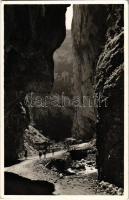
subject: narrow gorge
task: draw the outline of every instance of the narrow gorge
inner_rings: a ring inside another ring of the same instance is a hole
[[[124,45],[124,24],[123,13],[124,9],[123,5],[106,5],[74,5],[73,8],[72,32],[73,52],[74,61],[73,66],[73,72],[74,96],[80,97],[82,106],[85,97],[88,97],[88,106],[85,107],[81,106],[75,108],[73,120],[72,135],[79,140],[90,142],[92,139],[96,139],[96,148],[97,146],[96,160],[98,171],[98,179],[110,182],[118,186],[123,187],[124,168],[124,157],[124,55],[123,51]],[[25,102],[25,97],[31,92],[43,96],[48,95],[51,91],[54,83],[54,67],[53,54],[60,46],[64,40],[66,35],[65,18],[65,14],[69,5],[5,5],[4,9],[5,45],[4,49],[5,63],[4,73],[5,79],[4,85],[5,93],[5,165],[15,162],[24,148],[23,141],[25,130],[30,123],[31,119],[30,111]]]

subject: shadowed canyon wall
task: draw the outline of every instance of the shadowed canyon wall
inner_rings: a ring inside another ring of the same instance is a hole
[[[100,166],[100,179],[104,178],[104,179],[117,184],[118,185],[123,186],[123,181],[124,159],[124,32],[123,25],[124,27],[123,18],[123,6],[117,5],[119,6],[113,6],[109,7],[108,12],[107,24],[108,26],[106,34],[106,40],[104,48],[100,56],[97,64],[96,73],[96,93],[101,92],[102,96],[103,94],[102,101],[107,100],[107,106],[105,107],[104,103],[101,104],[101,107],[98,108],[97,135],[97,145],[99,153],[98,158],[98,163]]]
[[[96,66],[98,57],[102,49],[103,44],[105,39],[105,33],[106,29],[105,25],[106,17],[106,7],[102,5],[102,6],[79,5],[75,5],[73,11],[72,33],[73,39],[74,62],[74,87],[75,95],[81,97],[81,103],[82,107],[77,107],[76,110],[73,129],[73,133],[79,137],[84,138],[88,140],[94,136],[96,132],[96,109],[93,104],[93,98],[95,94],[95,90],[94,86],[95,82],[94,76],[95,77]]]
[[[74,94],[82,99],[80,103],[83,103],[83,96],[90,98],[90,106],[88,101],[85,107],[77,107],[74,117],[73,126],[73,134],[79,138],[89,140],[96,135],[98,152],[97,157],[97,163],[99,174],[99,180],[103,179],[121,186],[123,185],[123,142],[124,132],[123,105],[124,97],[123,90],[124,84],[123,61],[123,5],[74,5],[73,12],[72,32],[73,42],[74,64],[73,68],[74,72]],[[63,5],[29,6],[25,5],[21,6],[7,5],[5,7],[5,161],[16,160],[18,156],[18,152],[23,148],[23,136],[24,130],[29,123],[30,119],[29,111],[24,102],[24,98],[29,92],[33,92],[37,94],[47,94],[52,90],[54,72],[53,53],[61,44],[65,37],[65,14],[67,5]],[[100,94],[101,102],[99,105],[98,98]]]
[[[103,179],[107,181],[112,182],[118,185],[123,185],[123,155],[124,121],[123,117],[124,103],[124,74],[123,67],[124,69],[123,46],[123,5],[75,5],[73,11],[72,35],[73,35],[74,65],[74,90],[76,95],[80,97],[83,103],[83,96],[90,97],[91,101],[89,106],[85,107],[77,107],[74,120],[73,133],[79,137],[90,139],[96,132],[97,145],[98,153],[97,158],[97,162],[99,174],[99,180]],[[93,104],[93,96],[95,96],[96,104]],[[100,101],[98,101],[100,97]]]
[[[53,52],[58,48],[63,41],[65,37],[66,32],[65,27],[65,14],[67,5],[62,6],[58,5],[21,5],[5,5],[5,20],[5,73],[5,81],[4,85],[5,89],[5,162],[10,161],[16,160],[19,152],[23,149],[23,133],[30,121],[29,112],[28,108],[25,106],[24,101],[25,95],[30,92],[35,92],[36,94],[40,94],[44,95],[50,92],[52,88],[53,84],[54,74]]]

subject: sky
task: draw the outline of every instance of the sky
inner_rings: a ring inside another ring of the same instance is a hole
[[[71,6],[67,8],[66,17],[66,29],[71,29],[71,25],[73,13],[73,7],[71,4]]]

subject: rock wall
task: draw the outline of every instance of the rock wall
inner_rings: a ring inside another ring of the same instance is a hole
[[[94,80],[95,75],[97,60],[100,53],[105,40],[105,35],[106,29],[105,25],[106,17],[106,6],[102,5],[101,6],[89,5],[74,5],[73,11],[72,32],[73,42],[74,60],[74,64],[73,68],[74,72],[74,90],[75,96],[80,97],[81,101],[81,106],[77,107],[74,120],[73,130],[73,134],[77,136],[88,140],[92,138],[95,134],[96,130],[96,109],[94,106],[94,101],[95,91],[94,84],[95,78]]]
[[[34,92],[37,94],[45,94],[50,92],[53,84],[54,75],[53,71],[54,67],[53,58],[53,53],[60,45],[63,41],[65,37],[65,14],[67,5],[10,5],[5,5],[4,9],[5,35],[4,34],[5,42],[5,80],[4,84],[5,92],[5,164],[10,161],[11,162],[18,158],[18,154],[23,148],[23,133],[28,124],[30,120],[29,111],[27,107],[24,102],[25,95],[30,92]]]
[[[80,97],[83,104],[83,96],[90,96],[91,100],[93,106],[81,107],[77,107],[74,120],[73,133],[80,137],[87,139],[87,140],[94,136],[96,131],[97,146],[98,152],[97,157],[97,161],[99,176],[99,180],[103,179],[121,186],[123,186],[123,155],[124,121],[123,117],[124,105],[124,74],[123,69],[124,65],[123,52],[123,5],[75,5],[73,9],[73,21],[72,25],[73,45],[75,63],[74,64],[74,80],[75,94]],[[93,96],[95,96],[95,103],[94,105]]]
[[[115,5],[108,8],[108,13],[107,22],[108,26],[106,34],[106,40],[104,48],[98,60],[96,71],[96,92],[102,94],[102,102],[106,101],[106,106],[103,102],[98,109],[97,133],[97,145],[99,154],[97,158],[99,169],[99,178],[104,179],[110,182],[112,182],[120,186],[123,186],[123,181],[124,159],[124,48],[124,32],[123,25],[124,27],[123,20],[123,6]]]

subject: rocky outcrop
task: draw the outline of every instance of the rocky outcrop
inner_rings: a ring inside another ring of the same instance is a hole
[[[5,195],[52,195],[55,189],[55,187],[53,183],[46,181],[37,180],[33,180],[20,176],[17,174],[9,172],[5,172],[5,187],[4,189]]]
[[[33,92],[44,95],[50,92],[53,84],[54,75],[53,71],[54,67],[53,58],[53,53],[61,44],[65,37],[65,14],[67,5],[35,5],[5,5],[5,12],[4,16],[5,28],[5,92],[5,164],[9,161],[16,160],[18,156],[18,152],[22,149],[23,139],[23,133],[29,122],[30,118],[29,111],[24,102],[24,98],[29,92]]]
[[[91,104],[86,107],[80,107],[76,109],[73,131],[77,136],[89,139],[94,136],[95,131],[96,132],[97,146],[98,151],[97,160],[99,179],[103,179],[118,185],[123,186],[123,149],[124,125],[123,112],[124,100],[123,93],[124,89],[123,56],[123,5],[74,5],[72,31],[73,39],[73,46],[75,59],[74,68],[74,76],[75,94],[81,98],[81,103],[83,103],[83,97],[87,96],[91,98]],[[95,100],[95,105],[93,99],[93,95]]]
[[[48,137],[47,139],[41,132],[30,125],[29,125],[27,129],[26,128],[23,135],[24,147],[23,152],[21,152],[21,156],[20,155],[19,153],[20,158],[21,157],[23,157],[24,157],[25,153],[24,149],[27,150],[27,156],[31,156],[38,155],[39,149],[39,144],[43,144],[44,142],[48,141]]]

